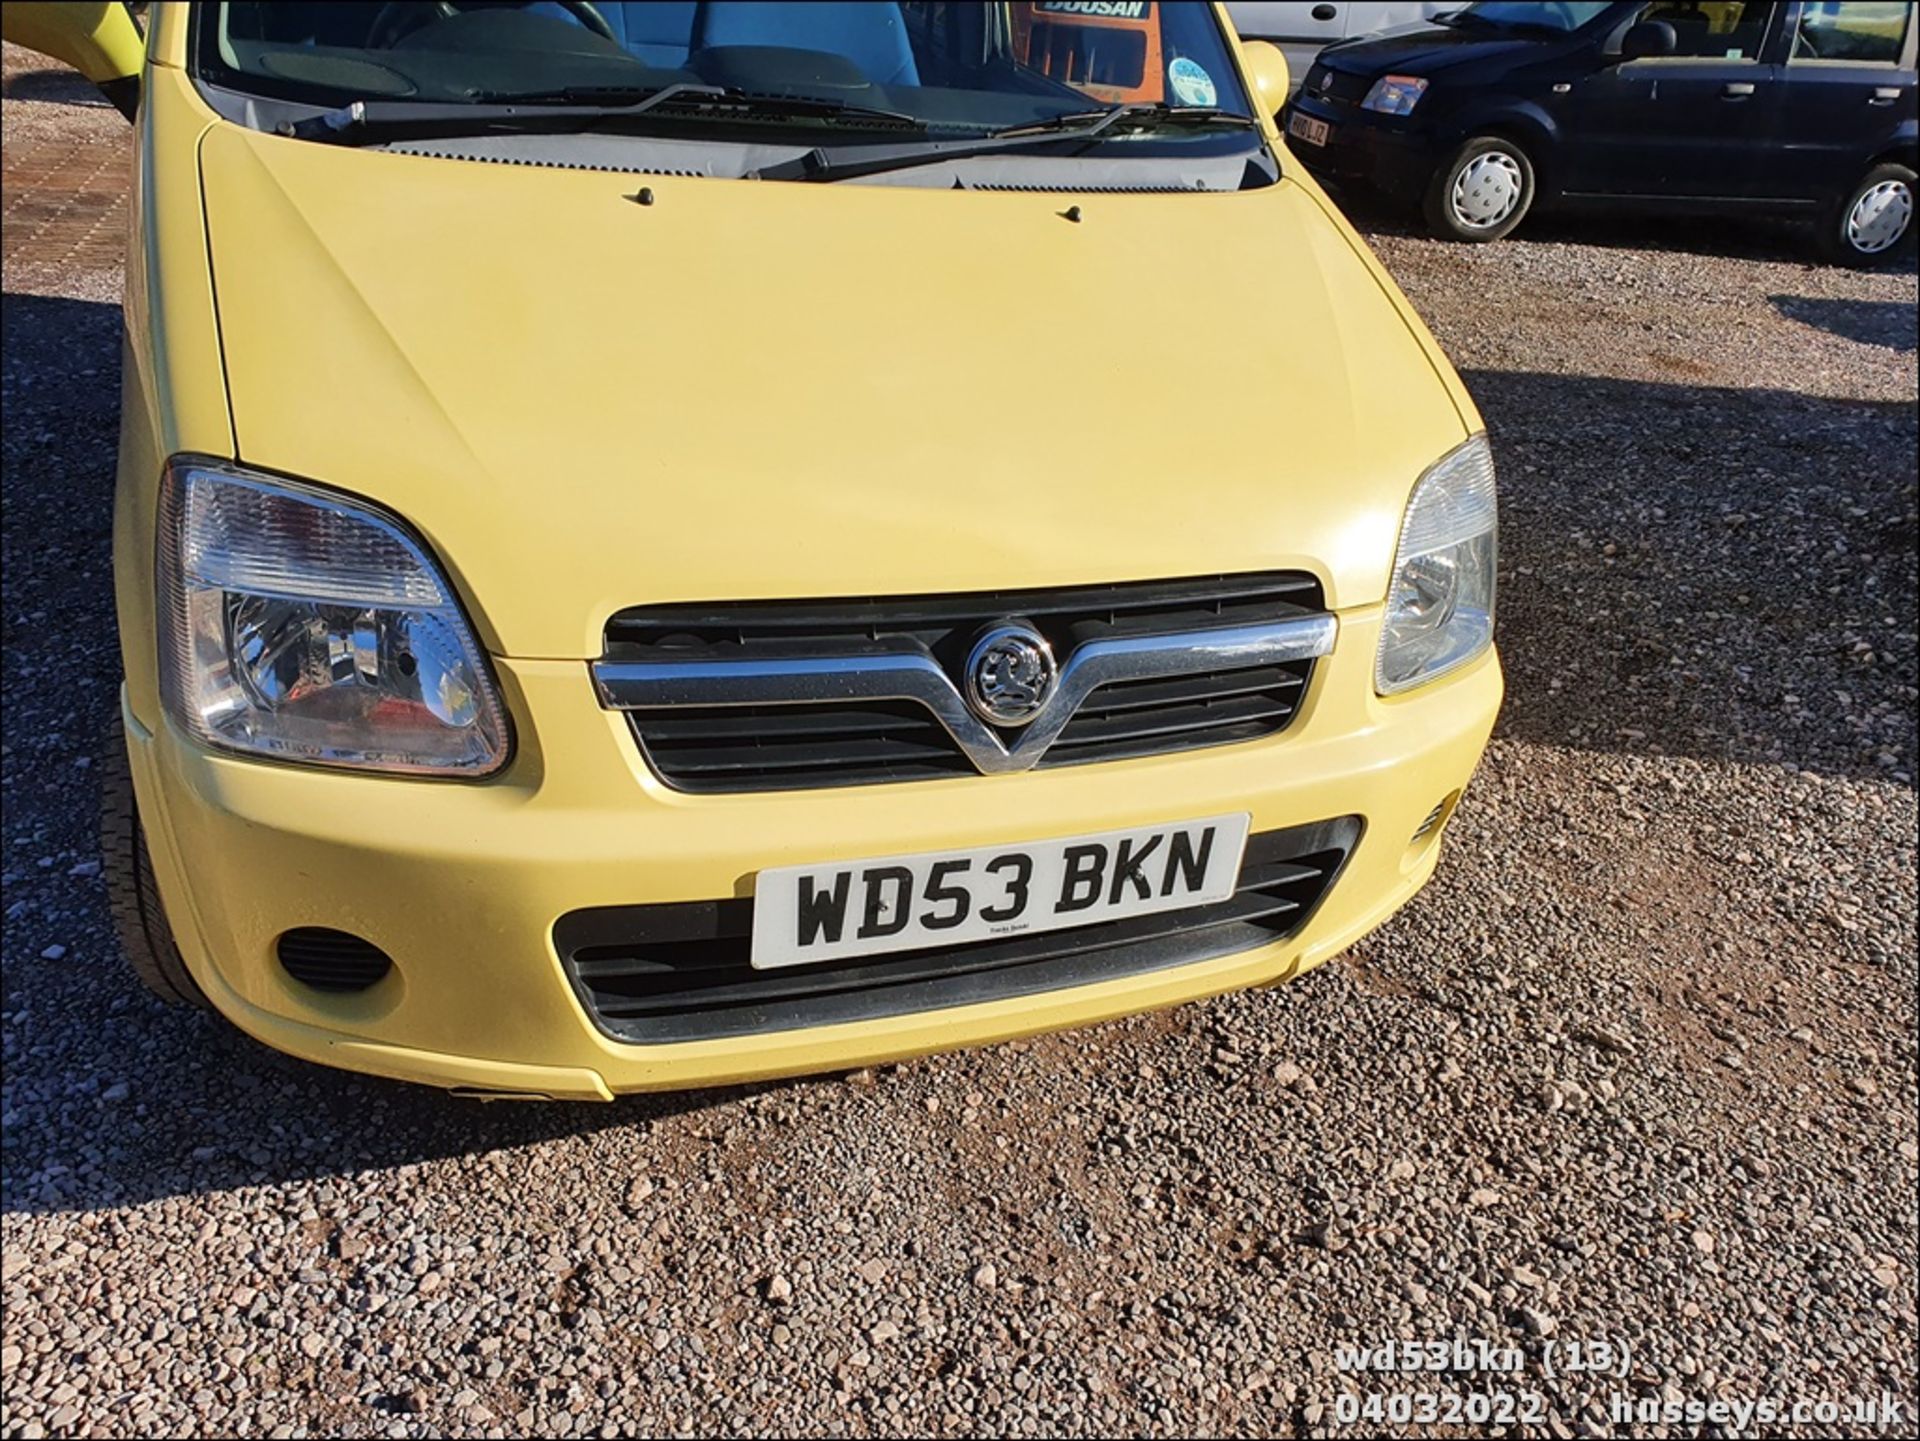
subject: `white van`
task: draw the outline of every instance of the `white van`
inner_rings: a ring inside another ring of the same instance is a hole
[[[1436,14],[1460,7],[1457,0],[1322,0],[1230,0],[1226,7],[1239,34],[1245,40],[1262,39],[1278,44],[1286,54],[1296,90],[1320,49],[1336,41],[1378,33],[1398,26],[1424,21]]]

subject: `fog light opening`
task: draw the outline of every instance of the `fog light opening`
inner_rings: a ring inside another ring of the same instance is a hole
[[[1413,833],[1409,842],[1410,848],[1418,848],[1434,839],[1438,835],[1459,797],[1461,792],[1455,791],[1438,801]]]
[[[292,978],[313,989],[333,993],[352,993],[367,990],[384,978],[393,968],[392,958],[372,943],[344,931],[318,927],[299,927],[282,934],[275,946],[280,965]]]

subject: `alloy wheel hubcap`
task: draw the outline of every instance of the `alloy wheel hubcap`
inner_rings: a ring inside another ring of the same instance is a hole
[[[1452,210],[1461,224],[1471,228],[1489,228],[1508,218],[1518,206],[1524,191],[1524,178],[1519,162],[1511,155],[1497,150],[1474,157],[1460,172],[1452,188]]]
[[[1913,197],[1909,186],[1901,180],[1887,180],[1870,187],[1856,201],[1846,221],[1847,239],[1855,250],[1868,254],[1881,252],[1896,244],[1905,233],[1911,221],[1913,210]]]

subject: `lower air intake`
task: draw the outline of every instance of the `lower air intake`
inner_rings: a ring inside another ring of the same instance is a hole
[[[756,971],[750,963],[753,900],[747,898],[598,908],[570,912],[555,922],[553,941],[585,1010],[606,1035],[630,1043],[669,1043],[779,1031],[958,1006],[1085,985],[1202,961],[1286,939],[1304,926],[1334,881],[1363,831],[1360,817],[1344,818],[1250,836],[1235,893],[1223,902],[1075,928],[819,965]]]

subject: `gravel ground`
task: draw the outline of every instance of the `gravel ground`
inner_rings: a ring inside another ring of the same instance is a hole
[[[838,1078],[593,1106],[490,1107],[304,1067],[144,998],[114,953],[97,873],[92,764],[116,683],[107,577],[118,324],[111,273],[9,259],[5,294],[4,1197],[3,1435],[566,1433],[1337,1434],[1340,1396],[1500,1388],[1542,1396],[1552,1414],[1526,1434],[1725,1434],[1726,1428],[1615,1424],[1612,1400],[1837,1400],[1916,1396],[1915,273],[1811,269],[1788,236],[1703,226],[1531,227],[1522,240],[1473,251],[1416,239],[1390,217],[1364,216],[1383,255],[1459,363],[1494,432],[1504,485],[1502,632],[1511,700],[1435,883],[1389,927],[1300,984],[1035,1041]],[[1457,1335],[1521,1349],[1517,1374],[1362,1380],[1337,1371],[1335,1347]],[[118,121],[51,99],[4,104],[7,164]],[[1604,1338],[1631,1351],[1621,1379],[1548,1372],[1549,1345]]]

